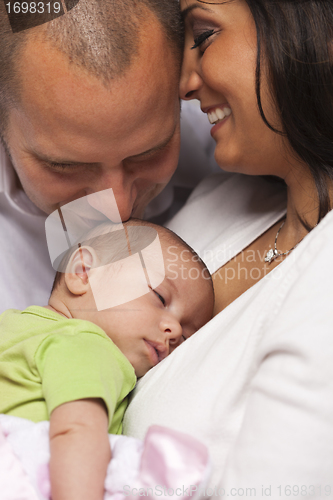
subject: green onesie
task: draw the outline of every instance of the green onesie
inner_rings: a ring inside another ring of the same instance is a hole
[[[109,417],[109,433],[120,434],[122,430],[122,420],[127,404],[127,396],[134,387],[136,382],[135,372],[131,364],[101,328],[90,322],[77,319],[67,319],[47,308],[32,306],[23,311],[9,310],[0,315],[0,413],[21,417],[36,422],[48,420],[52,411],[61,404],[79,399],[100,398],[105,402]]]

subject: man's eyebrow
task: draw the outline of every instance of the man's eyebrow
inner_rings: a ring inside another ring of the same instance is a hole
[[[164,149],[172,139],[174,137],[177,124],[171,135],[165,140],[156,146],[142,153],[128,157],[128,159],[135,159],[146,156]]]
[[[46,163],[53,164],[77,165],[86,166],[95,166],[100,164],[97,162],[80,162],[59,158],[53,158],[43,154],[35,150],[32,151],[32,152],[36,158]],[[171,135],[167,137],[168,138],[156,146],[142,153],[128,157],[127,159],[135,159],[146,156],[153,153],[163,149],[170,142],[174,136],[177,124]]]
[[[214,12],[210,9],[201,5],[195,4],[193,4],[181,11],[181,15],[184,21],[190,12],[191,12],[195,9],[199,9],[204,10],[208,12],[212,13]]]
[[[38,150],[33,150],[32,152],[33,154],[37,159],[42,161],[46,163],[55,164],[76,165],[87,165],[91,166],[94,165],[98,165],[98,163],[97,162],[91,163],[83,162],[79,162],[66,159],[49,157],[49,156],[37,151]]]

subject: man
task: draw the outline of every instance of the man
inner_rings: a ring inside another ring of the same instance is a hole
[[[73,9],[61,17],[28,30],[12,33],[3,2],[0,6],[0,131],[3,148],[0,152],[0,212],[1,262],[0,312],[10,307],[23,308],[33,303],[43,305],[47,302],[54,274],[46,249],[44,225],[46,215],[77,198],[108,188],[113,189],[122,220],[143,216],[146,205],[161,192],[170,179],[177,165],[179,149],[179,110],[178,87],[182,50],[182,31],[177,0],[81,0]]]

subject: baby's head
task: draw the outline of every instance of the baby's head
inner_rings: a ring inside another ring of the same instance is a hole
[[[49,305],[69,317],[91,321],[101,327],[128,359],[134,367],[137,377],[141,377],[211,319],[214,305],[214,295],[211,277],[205,265],[190,247],[170,230],[144,221],[129,220],[121,231],[111,231],[109,225],[104,224],[88,235],[87,240],[82,247],[71,250],[62,269],[67,271],[57,275],[50,299]],[[153,241],[152,234],[160,241],[163,257],[162,261],[156,245],[148,245]],[[136,269],[124,265],[125,260],[129,255],[135,258],[126,260],[126,264],[137,259]],[[99,299],[110,305],[100,311],[96,305]],[[127,299],[117,301],[118,296],[126,298],[127,292]],[[99,286],[96,290],[96,283],[103,283]],[[165,271],[162,275],[163,262]],[[136,287],[140,292],[135,293]],[[140,268],[141,274],[136,272]]]

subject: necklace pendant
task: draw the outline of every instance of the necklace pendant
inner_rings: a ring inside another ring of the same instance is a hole
[[[273,261],[276,256],[277,252],[275,250],[271,249],[267,252],[267,253],[264,260],[265,260],[265,262],[271,263]]]

